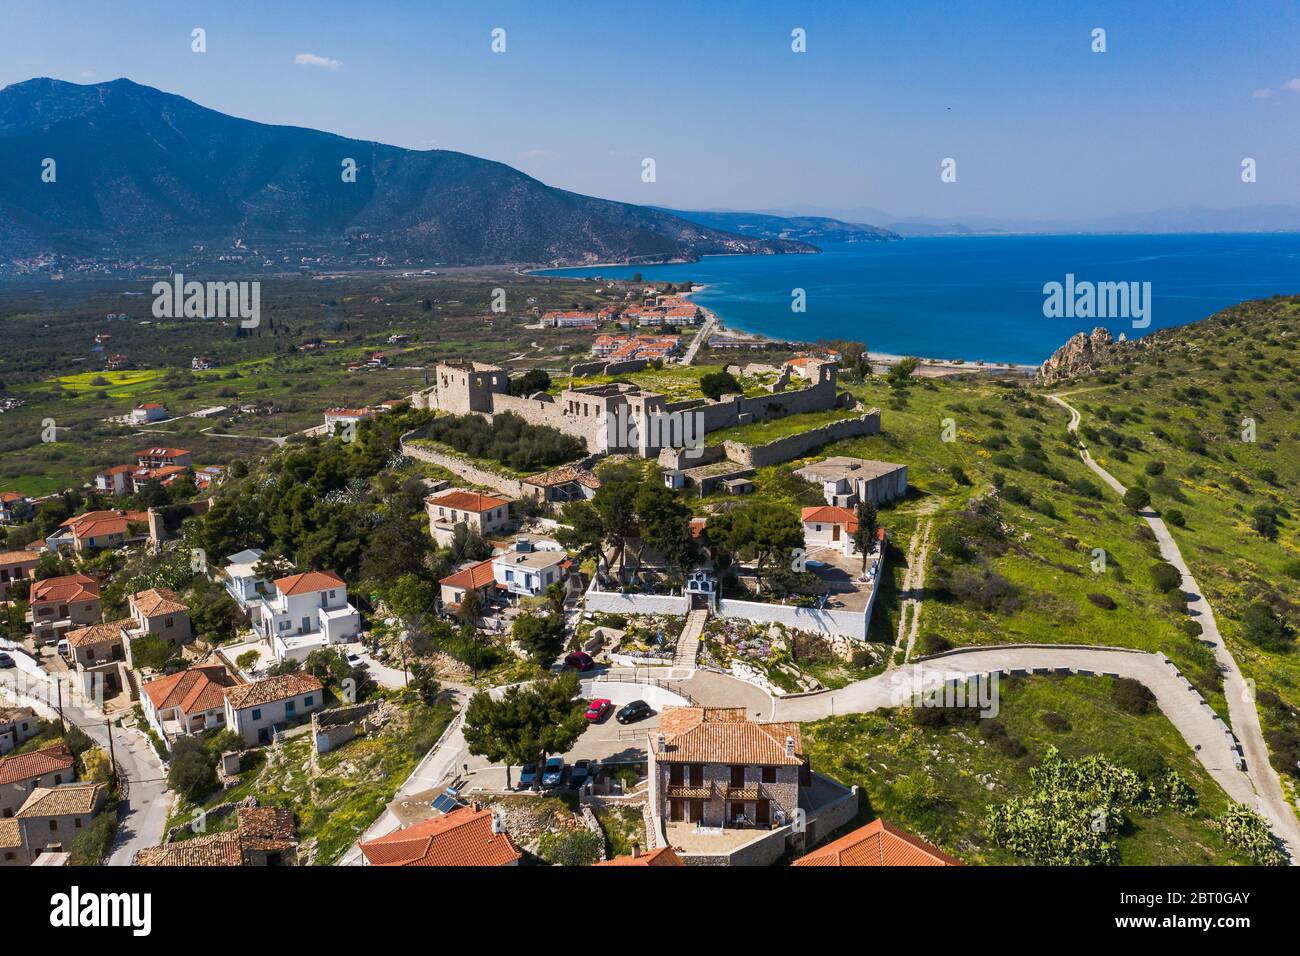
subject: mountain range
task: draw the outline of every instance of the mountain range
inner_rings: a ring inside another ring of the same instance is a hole
[[[89,86],[40,77],[0,89],[0,254],[29,255],[39,251],[102,254],[162,253],[188,243],[227,249],[238,240],[245,248],[335,251],[368,258],[387,256],[447,264],[645,262],[691,259],[707,254],[816,253],[811,243],[775,235],[747,235],[662,210],[595,198],[551,187],[505,164],[447,150],[411,150],[298,127],[270,125],[233,117],[125,78]],[[355,182],[345,182],[344,161],[356,162]],[[42,176],[52,159],[53,182]]]

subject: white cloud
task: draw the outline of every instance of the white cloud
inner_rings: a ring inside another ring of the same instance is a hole
[[[1273,90],[1269,88],[1255,89],[1251,94],[1253,98],[1262,99],[1266,99],[1272,97],[1273,93]]]
[[[1296,92],[1300,92],[1300,78],[1293,78],[1282,84],[1282,89]]]
[[[92,78],[96,73],[92,70],[84,70],[79,74],[83,78]]]
[[[338,69],[343,63],[339,60],[308,53],[299,53],[295,55],[293,62],[297,65],[301,65],[323,67],[331,69]]]

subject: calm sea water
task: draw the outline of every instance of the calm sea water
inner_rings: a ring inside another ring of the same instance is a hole
[[[818,255],[713,257],[691,264],[549,270],[544,275],[627,277],[640,273],[646,280],[691,281],[709,285],[695,300],[716,312],[730,328],[796,341],[841,338],[864,341],[872,352],[992,361],[1039,363],[1074,333],[1101,325],[1132,338],[1160,328],[1190,323],[1246,299],[1300,293],[1300,234],[1228,234],[1216,235],[1031,236],[909,239],[899,242],[829,245]],[[1084,282],[1151,282],[1150,327],[1135,331],[1129,318],[1045,318],[1043,284],[1066,281],[1067,272]],[[792,289],[806,290],[806,311],[798,314],[791,309]]]

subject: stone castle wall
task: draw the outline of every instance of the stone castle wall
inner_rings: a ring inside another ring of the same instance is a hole
[[[856,418],[844,419],[760,445],[752,445],[731,441],[724,442],[726,457],[742,466],[756,468],[779,464],[802,456],[826,444],[851,438],[878,434],[880,430],[880,409],[873,410]]]

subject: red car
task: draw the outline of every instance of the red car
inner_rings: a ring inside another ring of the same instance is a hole
[[[575,651],[568,654],[564,659],[564,665],[575,669],[581,672],[589,671],[595,669],[595,663],[591,656],[585,652],[581,651]]]
[[[609,713],[612,708],[612,703],[609,699],[599,698],[591,701],[591,702],[585,713],[586,720],[590,722],[599,722]]]

